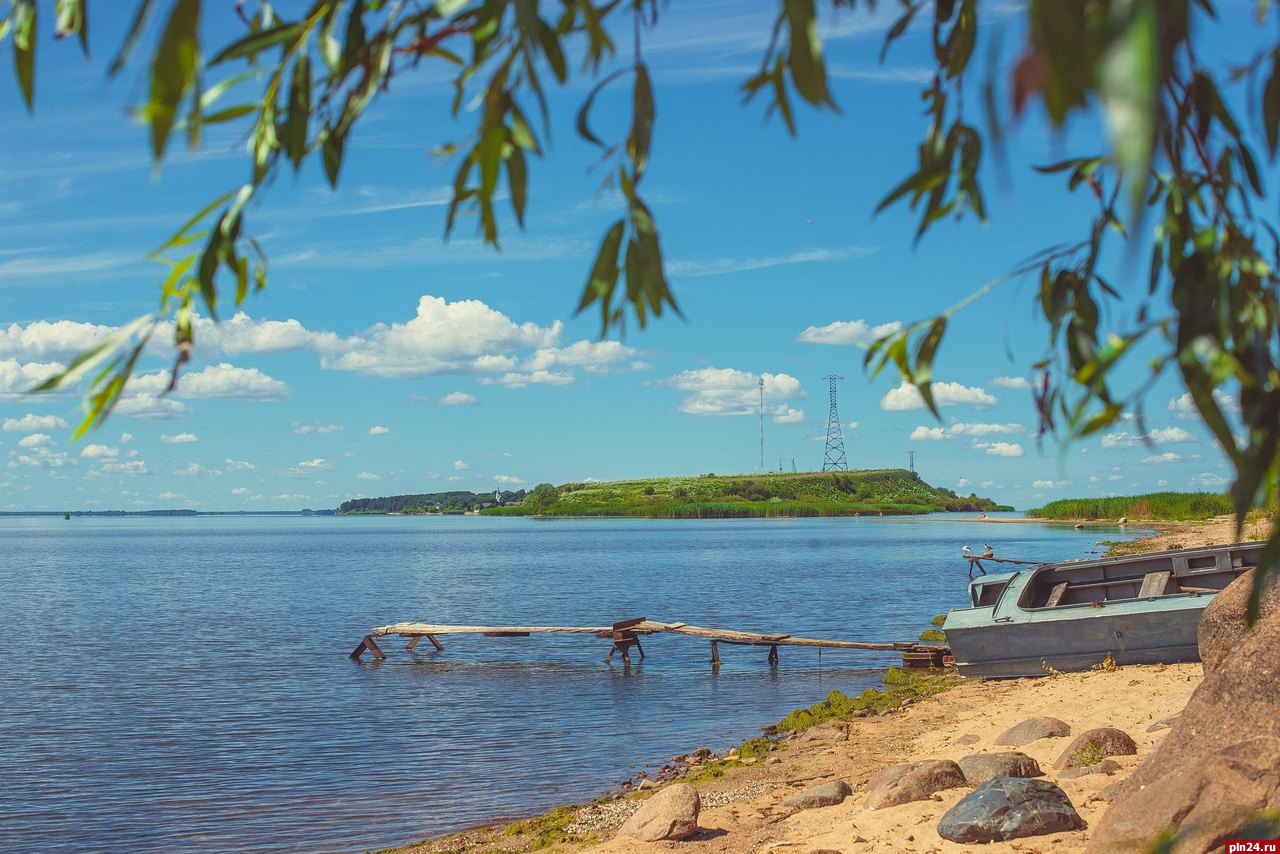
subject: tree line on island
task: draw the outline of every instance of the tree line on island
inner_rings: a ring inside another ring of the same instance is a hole
[[[557,487],[549,483],[538,484],[532,491],[488,493],[454,492],[355,499],[341,504],[340,514],[414,514],[479,512],[488,515],[631,516],[662,518],[727,518],[777,516],[850,516],[861,513],[898,515],[954,511],[983,512],[1013,509],[972,493],[963,497],[948,489],[931,486],[912,471],[893,469],[844,472],[718,476],[714,474],[626,481],[569,483]]]

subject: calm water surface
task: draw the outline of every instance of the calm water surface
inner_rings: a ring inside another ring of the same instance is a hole
[[[682,521],[375,517],[374,518],[0,519],[0,850],[100,852],[178,851],[351,852],[394,846],[499,817],[524,817],[564,802],[590,799],[635,773],[700,745],[722,750],[835,688],[854,694],[873,684],[894,656],[782,647],[780,666],[769,669],[764,648],[721,647],[722,668],[711,671],[707,643],[679,637],[648,638],[643,665],[604,664],[608,642],[580,636],[510,639],[446,638],[443,653],[422,642],[412,653],[388,637],[386,662],[355,664],[346,656],[370,627],[406,620],[444,623],[598,625],[638,616],[728,628],[877,641],[914,639],[933,616],[964,602],[966,578],[959,547],[991,542],[1003,556],[1045,560],[1087,556],[1099,532],[939,518]]]

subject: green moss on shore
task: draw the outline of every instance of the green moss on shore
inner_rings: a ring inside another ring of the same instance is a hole
[[[918,677],[909,674],[893,666],[886,674],[884,682],[897,686],[885,692],[870,688],[852,699],[838,690],[833,690],[825,700],[805,709],[795,709],[776,725],[779,732],[802,732],[816,725],[830,721],[850,719],[858,716],[856,712],[863,711],[877,714],[886,709],[897,709],[906,701],[941,693],[958,683],[959,678],[951,675],[932,677]]]

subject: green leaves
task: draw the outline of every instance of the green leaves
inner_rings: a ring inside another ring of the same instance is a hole
[[[197,31],[200,13],[200,0],[176,0],[152,61],[149,104],[142,111],[151,128],[153,157],[158,161],[162,160],[168,137],[174,125],[179,105],[184,96],[198,85],[199,45]]]
[[[817,20],[812,0],[784,0],[782,10],[774,25],[772,38],[757,74],[743,83],[744,103],[749,102],[762,91],[768,91],[772,97],[765,114],[766,120],[775,110],[781,115],[789,133],[795,136],[796,127],[786,82],[788,75],[796,91],[805,101],[818,108],[826,106],[839,111],[828,89],[821,41],[817,31]],[[788,47],[784,52],[780,47],[780,36],[784,28],[788,35]]]
[[[14,0],[12,14],[12,27],[11,32],[15,73],[25,103],[29,112],[33,111],[34,95],[34,67],[36,43],[37,10],[35,0]]]

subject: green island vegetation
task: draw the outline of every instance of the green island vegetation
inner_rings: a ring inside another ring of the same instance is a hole
[[[346,515],[386,515],[459,514],[479,511],[497,504],[518,503],[525,499],[526,493],[524,489],[516,491],[502,491],[495,493],[475,493],[468,491],[454,491],[437,493],[354,499],[343,502],[336,512]]]
[[[520,505],[493,507],[483,512],[494,515],[617,516],[660,518],[726,518],[822,516],[850,516],[856,513],[915,514],[951,511],[983,512],[1013,509],[973,494],[963,498],[953,491],[929,485],[915,473],[900,469],[841,472],[778,473],[718,476],[714,474],[595,483],[539,484]]]
[[[1233,501],[1227,494],[1195,492],[1160,492],[1124,497],[1116,497],[1055,500],[1040,508],[1026,510],[1027,516],[1057,520],[1116,520],[1123,517],[1133,520],[1182,521],[1201,521],[1235,512]]]

